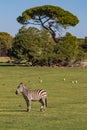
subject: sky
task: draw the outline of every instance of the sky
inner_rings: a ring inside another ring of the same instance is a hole
[[[71,27],[65,31],[72,33],[71,34],[79,38],[85,38],[87,35],[87,14],[86,16],[87,10],[87,0],[0,0],[0,32],[6,32],[10,34],[10,35],[14,37],[18,32],[18,30],[23,26],[16,21],[17,17],[21,15],[23,11],[25,11],[27,9],[38,6],[47,5],[51,5],[58,6],[64,9],[65,10],[67,10],[78,17],[79,21],[79,22],[76,26],[72,27]]]

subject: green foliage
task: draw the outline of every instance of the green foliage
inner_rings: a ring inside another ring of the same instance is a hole
[[[40,59],[42,62],[42,58],[44,61],[47,57],[48,58],[46,53],[48,53],[47,50],[49,51],[50,49],[49,50],[50,41],[50,37],[49,33],[45,30],[41,30],[41,31],[36,28],[32,27],[31,27],[27,29],[23,27],[23,28],[20,29],[19,32],[14,39],[13,46],[11,52],[11,54],[9,55],[13,56],[13,57],[18,59],[21,60],[32,61],[30,62],[35,63],[39,61]]]
[[[50,32],[51,35],[55,42],[57,42],[56,39],[56,32],[59,33],[60,33],[60,32],[59,28],[63,28],[65,29],[70,26],[76,26],[74,25],[78,24],[79,21],[77,17],[68,11],[65,10],[57,6],[47,5],[43,5],[45,6],[41,6],[32,8],[25,10],[22,14],[22,16],[19,16],[17,19],[18,22],[24,25],[28,24],[39,25],[41,26]]]
[[[41,30],[36,29],[38,28],[31,27],[27,29],[24,27],[22,27],[19,31],[14,40],[10,56],[14,57],[15,58],[20,62],[26,61],[24,62],[31,63],[33,65],[41,65],[41,66],[45,65],[50,66],[54,64],[57,64],[61,62],[65,62],[68,63],[72,61],[74,62],[75,61],[81,60],[85,57],[84,52],[80,49],[77,38],[76,37],[71,35],[70,33],[66,33],[66,35],[65,36],[60,38],[60,40],[58,44],[55,44],[50,37],[49,32],[43,29]]]
[[[0,32],[0,56],[6,56],[8,52],[8,49],[11,48],[12,44],[12,39],[13,41],[12,35],[11,37],[8,33],[4,32]]]
[[[56,55],[57,53],[57,58],[61,61],[68,61],[75,60],[77,56],[79,50],[78,49],[78,45],[77,38],[76,37],[71,35],[70,33],[66,33],[65,37],[61,38],[60,42],[58,43],[60,44],[56,44],[55,49]]]
[[[87,59],[87,55],[81,47],[79,47],[79,49],[76,59],[76,61],[85,61],[83,60]]]

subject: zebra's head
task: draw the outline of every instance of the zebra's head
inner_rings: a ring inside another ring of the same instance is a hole
[[[16,89],[16,94],[18,94],[23,92],[23,83],[20,83],[18,86],[17,91]]]

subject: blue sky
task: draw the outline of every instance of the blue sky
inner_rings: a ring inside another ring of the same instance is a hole
[[[80,38],[85,38],[83,37],[87,36],[87,14],[86,16],[87,8],[87,0],[0,0],[0,32],[6,32],[13,36],[15,36],[15,33],[16,35],[19,29],[22,25],[19,24],[16,20],[17,17],[25,10],[32,7],[43,5],[55,5],[60,7],[64,9],[69,11],[78,17],[79,21],[79,24],[74,27],[71,27],[65,31],[72,33],[72,35],[74,35]]]

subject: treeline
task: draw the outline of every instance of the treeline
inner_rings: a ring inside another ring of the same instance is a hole
[[[12,46],[13,41],[13,37],[9,34],[5,32],[0,32],[0,57],[7,56],[8,52],[8,51]]]
[[[87,54],[84,48],[84,44],[86,46],[87,43],[83,42],[86,40],[82,39],[79,39],[69,33],[66,33],[64,37],[60,37],[58,41],[58,43],[55,43],[51,37],[49,32],[45,30],[44,29],[40,30],[34,27],[30,27],[28,28],[22,27],[19,31],[15,36],[14,38],[7,33],[3,32],[0,33],[0,56],[9,56],[15,64],[16,63],[26,63],[24,64],[35,66],[35,65],[46,66],[50,66],[54,65],[61,66],[66,66],[71,64],[72,63],[83,60],[87,58]]]

